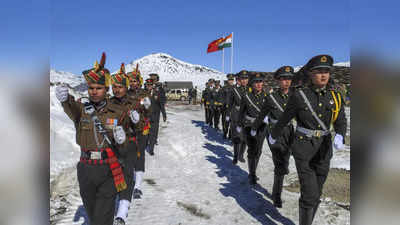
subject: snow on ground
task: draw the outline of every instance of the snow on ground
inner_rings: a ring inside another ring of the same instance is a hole
[[[222,139],[221,134],[204,124],[204,112],[199,106],[177,105],[168,105],[167,110],[168,123],[161,123],[159,138],[159,144],[156,148],[154,156],[146,155],[146,169],[143,186],[143,199],[134,201],[129,213],[127,224],[220,224],[298,224],[298,202],[299,194],[284,190],[282,196],[285,206],[281,209],[274,208],[270,197],[273,180],[273,166],[271,154],[265,143],[257,173],[260,178],[259,185],[252,189],[248,184],[247,163],[232,164],[233,151],[230,142]],[[52,167],[56,166],[52,173],[58,172],[54,177],[51,189],[51,206],[52,224],[85,224],[85,214],[79,194],[75,165],[78,160],[77,146],[73,144],[74,138],[72,133],[73,125],[66,120],[70,120],[55,107],[51,109],[52,129],[52,134],[55,138],[51,150]],[[350,212],[332,203],[323,201],[317,214],[314,224],[350,224]],[[295,173],[293,158],[289,169]],[[184,206],[198,212],[193,215]],[[349,159],[346,163],[350,164]]]

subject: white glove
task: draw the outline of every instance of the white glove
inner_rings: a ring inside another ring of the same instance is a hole
[[[113,133],[115,141],[119,144],[123,144],[124,143],[126,139],[126,135],[124,130],[123,130],[122,126],[115,126],[113,129]]]
[[[56,97],[60,102],[64,102],[67,101],[68,97],[68,92],[69,94],[68,87],[64,85],[60,85],[62,86],[57,86],[56,89]]]
[[[238,126],[237,125],[236,130],[238,133],[241,133],[242,128]]]
[[[343,141],[343,136],[339,134],[336,134],[334,138],[334,147],[337,149],[342,149],[344,148]]]
[[[265,116],[264,120],[262,121],[266,124],[269,124],[269,122],[268,118],[269,120],[268,116]]]
[[[139,113],[135,110],[130,110],[129,113],[130,118],[133,123],[135,124],[139,122],[140,118],[140,117]]]
[[[276,140],[271,137],[273,136],[269,135],[268,140],[270,144],[275,144],[276,142]]]
[[[250,133],[252,137],[256,136],[257,132],[257,131],[252,129],[250,132]]]
[[[144,106],[147,110],[151,105],[151,100],[147,97],[145,97],[145,98],[141,100],[141,104],[144,105]]]
[[[226,116],[226,121],[229,122],[230,118],[229,116]]]

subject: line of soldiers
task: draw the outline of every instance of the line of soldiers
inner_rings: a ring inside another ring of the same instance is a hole
[[[144,90],[142,87],[143,79],[137,66],[134,71],[126,73],[123,63],[116,74],[110,75],[109,70],[104,67],[106,58],[104,52],[99,64],[96,60],[93,68],[83,71],[82,73],[88,85],[88,98],[76,99],[70,94],[67,86],[61,85],[56,87],[56,97],[60,101],[65,112],[74,123],[76,130],[76,141],[81,149],[81,156],[77,166],[77,171],[80,193],[90,224],[95,225],[125,225],[132,198],[142,198],[141,185],[145,168],[145,150],[147,149],[152,156],[154,152],[154,146],[157,142],[160,114],[162,113],[164,122],[166,121],[165,102],[165,93],[159,82],[159,76],[151,73],[146,81]],[[110,97],[107,93],[111,85],[114,96]],[[114,210],[117,197],[118,195],[118,211]]]
[[[334,87],[331,82],[330,77],[333,66],[333,58],[328,55],[319,55],[311,58],[308,62],[297,74],[301,76],[300,85],[294,87],[291,82],[296,75],[292,66],[282,66],[273,74],[280,87],[274,89],[268,87],[262,74],[243,70],[235,75],[227,74],[228,82],[224,87],[220,89],[219,82],[211,79],[206,84],[206,88],[202,94],[202,103],[204,104],[206,124],[218,130],[219,118],[222,113],[223,135],[225,139],[228,135],[232,142],[234,151],[233,164],[237,164],[238,160],[245,163],[243,156],[247,145],[247,158],[249,174],[248,178],[251,185],[255,185],[259,179],[256,173],[262,151],[264,140],[267,139],[274,166],[274,181],[272,189],[272,199],[275,207],[282,208],[281,196],[284,177],[288,172],[290,154],[294,157],[300,182],[299,225],[311,225],[319,206],[322,189],[327,177],[330,167],[330,161],[333,155],[332,144],[338,149],[342,149],[347,125],[344,109],[343,97]],[[232,83],[236,76],[236,85]]]

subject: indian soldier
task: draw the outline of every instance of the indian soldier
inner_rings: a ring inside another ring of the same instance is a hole
[[[109,87],[110,77],[109,71],[104,67],[105,63],[105,54],[103,53],[100,64],[96,62],[93,68],[83,71],[82,73],[88,85],[88,98],[83,98],[76,101],[68,92],[68,87],[59,85],[56,89],[56,97],[62,104],[64,111],[74,123],[76,130],[76,141],[81,149],[81,154],[80,161],[77,165],[77,176],[82,199],[90,224],[103,225],[112,225],[114,220],[115,202],[117,193],[125,190],[127,186],[121,166],[121,161],[124,154],[122,146],[125,143],[126,135],[123,127],[126,127],[129,120],[129,112],[125,112],[123,107],[112,103],[106,97],[106,93]]]
[[[154,121],[154,125],[153,129],[155,137],[154,139],[155,143],[155,145],[158,145],[159,122],[160,120],[160,111],[162,114],[164,124],[167,120],[166,111],[165,112],[166,96],[165,91],[163,87],[161,82],[159,82],[159,75],[155,73],[151,73],[153,74],[149,74],[149,76],[152,81],[153,85],[153,89],[152,93],[154,94],[153,96],[156,104],[152,105],[152,114]],[[153,152],[151,147],[149,152]]]
[[[125,128],[127,137],[126,156],[123,169],[127,184],[127,188],[119,193],[119,205],[114,225],[125,225],[129,208],[132,198],[134,187],[134,167],[138,152],[137,133],[143,129],[144,123],[142,112],[145,110],[144,106],[140,104],[140,99],[129,96],[127,94],[129,86],[129,79],[125,73],[124,63],[122,64],[119,71],[111,76],[112,91],[114,96],[110,98],[110,102],[125,108],[125,111],[132,111],[132,122]]]
[[[215,82],[215,86],[211,91],[211,95],[210,99],[211,99],[210,103],[212,112],[212,119],[211,117],[212,122],[211,122],[216,130],[220,130],[219,128],[219,124],[221,112],[221,110],[223,102],[222,91],[219,80],[216,80]]]
[[[151,102],[150,97],[145,90],[141,88],[143,80],[137,65],[135,70],[127,73],[128,79],[129,77],[130,88],[128,91],[129,96],[134,99],[138,99],[140,103],[144,108],[141,107],[139,113],[144,117],[141,117],[141,122],[143,119],[143,126],[138,126],[136,130],[136,141],[138,145],[137,152],[135,159],[134,178],[135,184],[133,193],[133,197],[136,199],[141,198],[142,194],[141,187],[145,170],[145,150],[147,143],[148,135],[150,130]]]
[[[329,128],[332,126],[336,133],[333,142],[336,149],[343,149],[343,138],[345,134],[347,126],[342,96],[328,85],[333,63],[333,58],[328,55],[318,55],[309,60],[304,69],[309,77],[310,84],[304,84],[303,88],[297,89],[290,98],[287,104],[284,112],[276,124],[269,138],[269,143],[274,144],[282,135],[287,125],[292,118],[296,118],[297,124],[294,140],[292,146],[292,153],[295,161],[299,179],[301,193],[299,201],[299,225],[311,225],[319,205],[323,187],[329,171],[331,158],[333,154],[332,147],[332,135]]]
[[[236,127],[240,126],[239,124],[242,119],[239,114],[239,112],[244,93],[248,91],[248,86],[247,88],[248,80],[248,76],[249,72],[245,70],[241,70],[236,76],[236,84],[233,88],[227,100],[229,116],[225,117],[227,121],[231,121],[232,143],[233,141],[234,154],[232,163],[237,165],[238,160],[241,162],[245,162],[243,155],[246,147],[246,141],[243,135],[241,130],[236,129]]]
[[[264,103],[266,98],[266,94],[263,90],[263,77],[260,73],[256,73],[251,77],[251,81],[252,88],[245,92],[242,99],[239,114],[239,118],[243,118],[239,122],[236,128],[238,132],[242,131],[247,143],[248,149],[248,157],[249,179],[249,183],[253,185],[257,184],[257,180],[256,171],[261,154],[262,150],[263,143],[266,136],[266,126],[262,125],[255,130],[251,130],[253,124],[258,116],[261,112],[261,108]]]
[[[278,80],[279,88],[275,89],[272,93],[268,94],[265,102],[261,109],[261,112],[258,116],[252,127],[253,133],[264,123],[268,126],[268,130],[272,129],[282,114],[293,91],[291,88],[291,82],[295,72],[291,66],[282,66],[274,74],[274,78]],[[275,144],[268,143],[271,151],[274,165],[274,180],[272,194],[272,198],[275,207],[282,208],[282,203],[281,196],[284,176],[289,173],[289,168],[290,148],[294,135],[294,128],[292,123],[288,123],[283,129],[282,134]]]
[[[150,132],[149,135],[147,143],[147,149],[150,155],[154,155],[154,147],[156,143],[158,133],[160,116],[160,112],[162,113],[164,122],[166,121],[166,114],[164,106],[165,102],[164,96],[162,96],[161,92],[157,91],[153,84],[153,80],[149,78],[150,79],[147,79],[145,84],[146,90],[150,96],[151,102]]]
[[[227,115],[229,118],[228,107],[228,97],[231,96],[234,80],[234,75],[232,74],[227,74],[227,80],[228,78],[226,85],[222,88],[222,92],[223,104],[221,112],[222,116],[223,136],[224,139],[227,139],[229,130],[229,120],[227,120]]]

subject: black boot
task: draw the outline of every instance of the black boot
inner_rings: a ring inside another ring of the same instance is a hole
[[[245,150],[246,146],[246,144],[244,143],[242,143],[238,146],[240,146],[239,149],[238,157],[239,161],[243,163],[245,162],[244,155]]]
[[[310,225],[312,224],[313,208],[304,208],[300,207],[299,210],[299,225]]]
[[[284,176],[280,175],[275,175],[274,177],[274,181],[272,195],[272,199],[274,203],[274,206],[278,208],[282,208],[282,203],[281,196],[282,188],[283,184]]]
[[[255,160],[254,158],[249,158],[248,160],[249,176],[249,183],[252,185],[256,185],[257,183],[256,169]]]
[[[320,203],[321,203],[320,199],[315,207],[314,205],[313,211],[312,222],[314,220],[316,213],[318,209]]]
[[[239,144],[234,144],[234,154],[232,163],[235,165],[237,164],[238,160],[238,153],[239,149],[238,151],[239,147]]]

